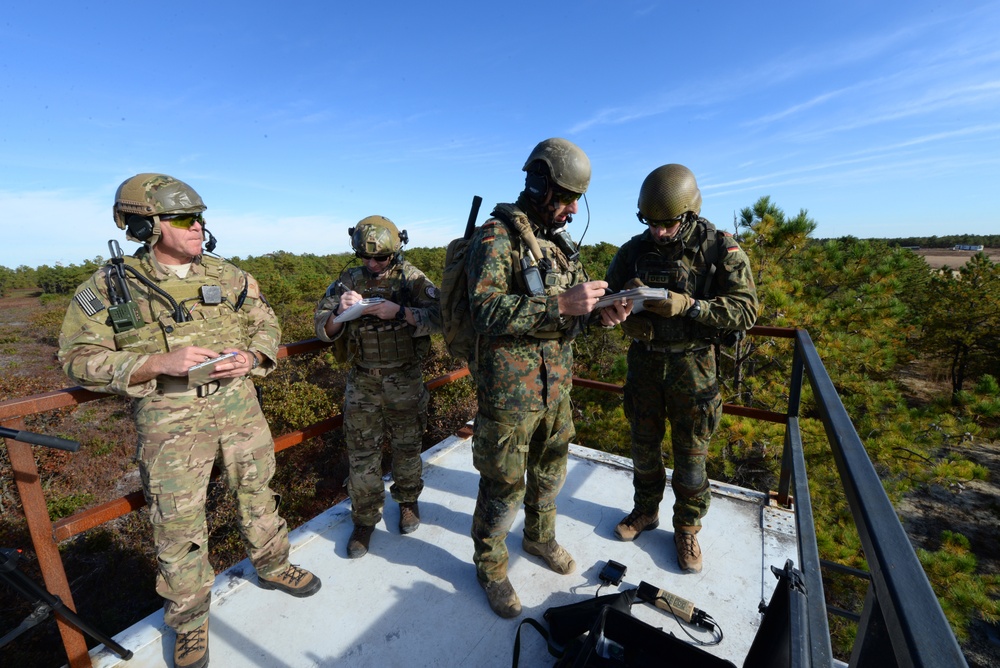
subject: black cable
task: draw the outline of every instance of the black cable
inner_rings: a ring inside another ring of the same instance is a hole
[[[133,275],[142,283],[166,299],[173,308],[175,322],[185,322],[191,319],[189,314],[176,301],[170,294],[158,286],[134,268],[127,264],[123,264],[124,269]]]

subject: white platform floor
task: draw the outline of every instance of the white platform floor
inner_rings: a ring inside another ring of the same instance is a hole
[[[769,567],[797,561],[794,522],[791,512],[767,507],[764,494],[713,483],[713,502],[699,538],[706,558],[702,574],[680,574],[669,521],[672,498],[669,487],[661,509],[662,526],[629,544],[614,539],[613,527],[632,508],[631,461],[573,445],[566,484],[560,495],[557,538],[577,559],[576,573],[560,576],[521,549],[523,511],[508,538],[510,578],[522,601],[523,615],[515,620],[500,619],[491,611],[475,577],[469,533],[479,477],[471,463],[471,440],[452,437],[425,453],[425,488],[420,500],[422,526],[405,537],[397,532],[398,506],[387,497],[385,518],[372,537],[370,553],[357,561],[345,558],[346,544],[352,529],[349,501],[337,505],[292,533],[292,561],[322,577],[322,589],[311,598],[297,599],[258,587],[253,569],[246,560],[216,577],[210,625],[210,664],[217,667],[265,666],[270,667],[344,666],[349,667],[510,666],[517,623],[526,616],[541,620],[545,609],[595,595],[600,568],[611,558],[629,569],[620,588],[604,587],[601,595],[637,586],[642,580],[690,600],[719,622],[726,636],[721,644],[706,650],[741,666],[759,624],[758,603],[769,600],[777,581]],[[135,655],[126,663],[101,646],[92,652],[95,667],[137,668],[172,666],[173,636],[158,612],[113,637]],[[551,666],[554,661],[538,633],[525,625],[522,632],[521,667]],[[661,610],[637,602],[633,615],[684,638],[677,622]],[[707,641],[709,633],[689,627],[693,634]]]

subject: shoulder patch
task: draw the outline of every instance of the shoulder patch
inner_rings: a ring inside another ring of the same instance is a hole
[[[92,316],[104,309],[105,305],[89,287],[77,293],[74,298],[88,316]]]
[[[438,289],[432,285],[428,285],[425,289],[425,293],[429,299],[438,299],[440,293]]]

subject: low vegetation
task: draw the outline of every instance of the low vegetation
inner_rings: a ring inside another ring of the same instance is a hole
[[[958,507],[973,491],[993,487],[979,511],[997,517],[995,474],[1000,446],[1000,269],[985,253],[952,271],[931,269],[921,255],[902,246],[929,245],[854,239],[816,240],[811,236],[816,226],[804,210],[790,217],[766,197],[741,211],[736,230],[751,260],[761,299],[760,324],[808,329],[893,503],[897,506],[945,612],[972,665],[988,665],[973,640],[1000,617],[1000,556],[995,531],[977,529],[975,523],[917,521],[915,513],[938,497]],[[28,429],[79,439],[84,446],[77,455],[35,449],[53,519],[140,488],[131,456],[134,439],[127,401],[111,398],[31,419]],[[0,322],[0,401],[65,386],[53,357],[59,323],[73,288],[103,260],[96,258],[76,266],[0,269],[0,290],[7,297]],[[79,610],[101,628],[121,629],[160,606],[151,585],[154,561],[143,510],[108,524],[61,545]],[[323,351],[291,359],[261,383],[266,413],[276,434],[302,427],[340,412],[346,368]],[[311,338],[314,303],[353,257],[275,254],[233,260],[256,276],[282,320],[285,342]],[[283,497],[283,513],[295,527],[343,498],[346,466],[342,435],[334,432],[281,453],[275,483]],[[822,429],[806,391],[802,428],[822,558],[863,570],[867,567]],[[788,340],[754,336],[719,353],[725,401],[780,412],[786,407],[791,348]],[[711,477],[764,491],[776,488],[784,427],[726,415],[714,441],[709,462]],[[630,438],[620,402],[594,390],[575,390],[574,407],[579,443],[628,456]],[[624,382],[626,344],[619,330],[594,329],[576,341],[577,375],[615,383]],[[433,393],[427,446],[456,430],[474,415],[474,392],[468,378]],[[212,561],[219,570],[243,558],[231,501],[220,481],[210,488]],[[0,452],[0,546],[29,545],[4,448]],[[57,665],[63,658],[51,623],[4,649],[26,665]],[[830,603],[860,612],[865,593],[856,580],[830,576],[826,584]],[[439,284],[445,249],[407,249],[407,258]],[[601,278],[617,247],[604,242],[581,249],[590,276]],[[423,371],[428,379],[458,367],[437,338]],[[835,645],[842,658],[855,633],[854,624],[833,617]],[[0,629],[13,628],[28,611],[19,601],[0,615]],[[113,553],[114,575],[101,568]],[[665,459],[670,465],[669,436],[665,442]]]

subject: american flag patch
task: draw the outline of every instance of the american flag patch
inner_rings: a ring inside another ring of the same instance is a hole
[[[92,316],[104,309],[105,305],[103,303],[90,288],[85,288],[75,295],[75,299],[80,306],[88,316]]]

